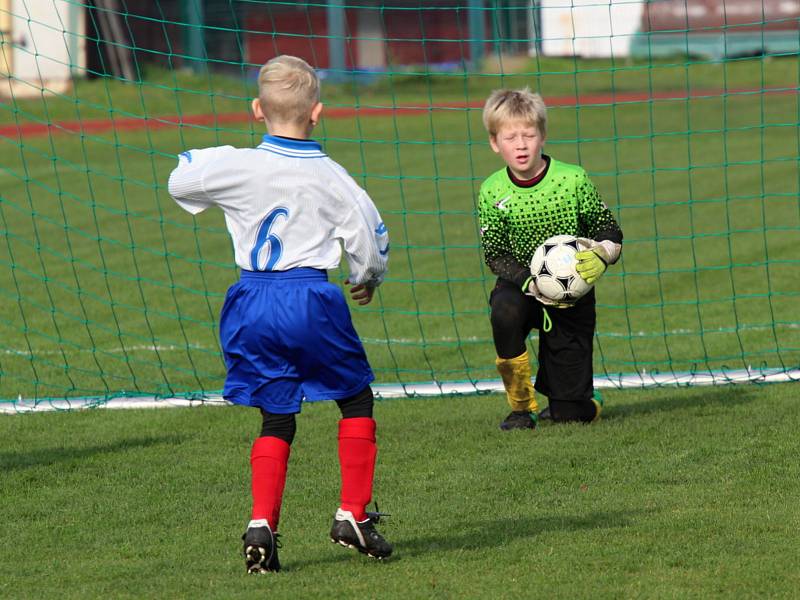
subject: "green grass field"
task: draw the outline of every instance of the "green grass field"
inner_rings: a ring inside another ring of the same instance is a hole
[[[328,543],[327,534],[337,501],[336,406],[322,402],[304,406],[292,454],[281,528],[283,574],[246,578],[238,540],[249,512],[248,452],[260,424],[256,411],[235,407],[137,411],[96,410],[0,417],[0,598],[330,598],[795,598],[800,587],[796,557],[800,552],[797,383],[605,392],[605,418],[592,426],[541,426],[538,431],[503,434],[496,427],[508,409],[498,394],[380,401],[377,406],[380,452],[374,497],[392,517],[380,528],[397,547],[393,559],[380,564]],[[707,63],[677,60],[643,64],[569,60],[533,61],[525,75],[398,74],[368,86],[326,86],[324,100],[330,109],[480,102],[493,87],[530,85],[548,96],[692,91],[698,97],[551,107],[548,153],[585,165],[619,219],[626,237],[623,259],[600,282],[596,374],[799,367],[800,345],[798,258],[798,95],[745,90],[798,88],[797,57]],[[166,179],[183,149],[218,144],[253,145],[262,135],[249,124],[0,137],[0,400],[215,393],[224,375],[215,324],[226,288],[237,276],[221,212],[212,211],[194,220],[167,196]],[[373,305],[352,310],[380,383],[496,378],[486,302],[493,281],[479,255],[474,208],[478,182],[501,166],[487,146],[478,111],[454,109],[324,120],[315,137],[369,190],[391,230],[391,274]],[[70,96],[0,104],[0,126],[246,111],[252,83],[153,71],[141,85],[80,81]]]
[[[248,449],[261,423],[256,410],[235,407],[134,411],[101,410],[0,418],[3,517],[0,522],[0,597],[18,599],[163,598],[451,598],[796,598],[800,580],[797,570],[800,478],[796,384],[609,392],[603,420],[590,426],[545,425],[535,432],[501,433],[497,427],[507,407],[498,395],[381,401],[376,407],[380,449],[374,495],[382,510],[393,514],[380,528],[396,547],[395,557],[381,564],[329,543],[327,535],[338,498],[336,447],[337,406],[329,402],[305,405],[290,461],[281,528],[283,573],[246,577],[238,539],[249,516]]]
[[[700,94],[690,99],[608,102],[551,108],[547,151],[563,160],[581,163],[591,174],[622,225],[626,237],[623,260],[600,282],[597,373],[696,372],[754,367],[796,368],[800,360],[800,334],[797,313],[798,176],[797,94],[740,92],[765,88],[797,89],[796,57],[708,63],[679,61],[644,64],[562,60],[531,62],[528,75],[396,75],[366,87],[327,86],[325,100],[331,108],[480,102],[493,87],[531,85],[549,97],[636,92]],[[226,287],[237,278],[221,212],[209,211],[195,220],[176,206],[164,189],[176,153],[188,148],[220,144],[255,145],[263,132],[242,124],[0,138],[0,223],[6,243],[0,245],[0,399],[111,396],[122,394],[183,395],[219,391],[224,373],[214,327]],[[376,303],[354,313],[380,383],[495,378],[486,299],[494,279],[483,264],[477,243],[475,196],[480,181],[502,165],[487,147],[478,109],[454,109],[329,119],[316,132],[330,154],[347,167],[372,195],[388,224],[393,248],[389,277]],[[0,112],[0,123],[25,125],[50,121],[245,112],[253,84],[224,78],[194,78],[183,74],[155,72],[140,85],[81,80],[69,96],[7,103]]]

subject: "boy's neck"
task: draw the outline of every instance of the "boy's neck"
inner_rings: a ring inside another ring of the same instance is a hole
[[[277,124],[272,126],[267,127],[268,134],[274,136],[298,139],[304,140],[309,138],[313,128],[309,127],[305,127],[289,124]]]
[[[512,180],[512,182],[521,187],[531,187],[543,179],[549,167],[550,161],[550,157],[542,153],[534,166],[528,172],[524,173],[517,172],[509,166],[507,166],[507,171]]]

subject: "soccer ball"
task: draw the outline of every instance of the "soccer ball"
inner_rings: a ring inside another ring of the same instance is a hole
[[[569,235],[557,235],[548,239],[536,249],[531,262],[531,271],[535,284],[542,296],[557,303],[572,304],[587,293],[594,286],[585,282],[576,271],[576,253],[584,249],[579,243],[576,237]]]

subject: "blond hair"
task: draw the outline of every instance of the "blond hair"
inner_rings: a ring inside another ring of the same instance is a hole
[[[302,59],[294,56],[280,55],[270,60],[260,68],[258,79],[259,95],[259,102],[266,119],[273,123],[292,123],[301,125],[307,123],[313,107],[320,101],[320,83],[318,75],[310,65]]]
[[[514,121],[521,121],[530,126],[535,126],[542,135],[546,135],[547,115],[545,103],[540,95],[532,92],[527,88],[516,90],[501,89],[493,91],[485,103],[483,111],[483,123],[490,136],[496,136],[501,126]]]

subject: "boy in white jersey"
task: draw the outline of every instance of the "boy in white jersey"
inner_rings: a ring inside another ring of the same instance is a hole
[[[263,427],[250,452],[253,510],[243,541],[247,573],[273,572],[280,570],[276,540],[290,448],[296,431],[295,414],[300,412],[302,400],[335,399],[340,409],[338,447],[341,475],[341,497],[330,534],[331,540],[377,558],[389,557],[393,548],[373,527],[378,517],[365,509],[371,498],[376,452],[371,382],[374,378],[340,287],[328,282],[326,270],[339,266],[342,246],[349,266],[350,296],[360,304],[369,304],[386,271],[389,247],[387,230],[367,193],[309,137],[322,112],[318,75],[304,60],[290,56],[279,56],[266,63],[259,72],[259,96],[251,102],[256,119],[265,122],[268,133],[258,147],[245,149],[223,146],[183,152],[169,179],[169,192],[179,205],[194,215],[214,205],[221,208],[234,243],[236,264],[241,268],[241,279],[229,288],[221,313],[220,335],[227,371],[223,397],[232,402],[260,408]]]
[[[577,253],[577,272],[587,283],[594,284],[610,265],[618,260],[622,246],[622,231],[594,185],[581,167],[561,162],[542,153],[546,137],[546,108],[541,96],[526,90],[495,90],[484,106],[483,117],[491,148],[502,157],[507,166],[483,181],[479,194],[479,214],[481,242],[487,264],[498,279],[490,297],[492,330],[497,355],[496,364],[503,381],[511,411],[500,426],[502,430],[535,429],[538,418],[549,418],[557,422],[591,422],[599,416],[602,405],[594,396],[592,350],[596,321],[594,288],[573,305],[547,308],[552,303],[539,294],[531,275],[530,262],[535,249],[551,236],[565,234],[581,238],[586,249]],[[538,416],[526,340],[533,327],[539,329],[539,363],[535,389],[549,398],[549,406]]]

